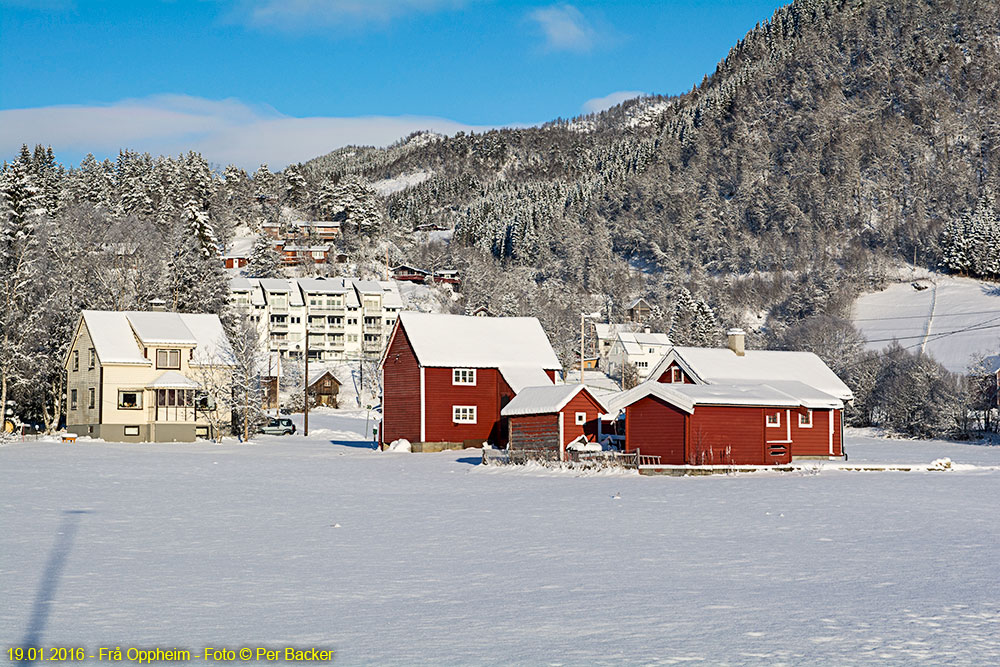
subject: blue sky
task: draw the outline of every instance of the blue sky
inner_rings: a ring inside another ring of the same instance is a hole
[[[51,143],[63,162],[74,163],[86,152],[114,156],[120,146],[166,154],[194,148],[216,163],[234,162],[248,168],[267,161],[274,169],[321,154],[347,143],[385,144],[419,127],[446,132],[514,124],[531,124],[587,112],[639,93],[671,94],[686,91],[708,74],[734,43],[783,3],[771,0],[665,0],[661,2],[506,2],[483,0],[137,0],[127,2],[72,0],[0,0],[0,153],[10,157],[21,143]]]

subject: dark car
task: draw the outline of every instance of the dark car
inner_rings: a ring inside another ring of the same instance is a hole
[[[276,419],[271,419],[266,426],[261,428],[261,432],[265,434],[276,435],[281,435],[294,434],[296,431],[296,427],[292,420],[287,418],[278,418]]]

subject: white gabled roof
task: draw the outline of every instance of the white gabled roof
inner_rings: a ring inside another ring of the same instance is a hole
[[[131,364],[149,366],[153,361],[143,356],[142,346],[148,347],[168,345],[191,346],[195,348],[193,364],[208,364],[233,365],[231,349],[220,320],[217,315],[150,311],[97,311],[83,310],[82,317],[92,340],[96,353],[102,364]]]
[[[532,367],[549,370],[561,370],[561,366],[538,319],[534,318],[487,318],[470,316],[408,312],[400,312],[398,325],[405,331],[420,365],[427,367],[470,368]]]
[[[742,357],[727,348],[709,348],[674,346],[649,374],[650,381],[655,381],[675,361],[697,382],[713,384],[736,383],[771,383],[775,381],[792,381],[802,383],[842,400],[853,400],[853,394],[844,382],[814,353],[798,351],[762,350],[747,350]]]
[[[667,334],[663,333],[642,333],[618,332],[617,338],[626,352],[631,355],[645,353],[645,349],[651,347],[666,347],[672,344]]]
[[[503,417],[555,413],[561,410],[580,392],[586,390],[588,394],[598,405],[603,412],[608,410],[603,403],[581,384],[568,385],[530,386],[523,389],[517,395],[501,412]]]
[[[692,413],[697,405],[750,406],[820,409],[841,409],[844,403],[838,399],[799,382],[750,383],[732,384],[671,384],[648,381],[607,400],[609,408],[615,413],[644,398],[651,395],[671,404],[688,413]]]

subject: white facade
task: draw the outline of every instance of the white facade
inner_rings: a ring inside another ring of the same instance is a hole
[[[635,333],[619,332],[608,354],[608,360],[609,374],[615,376],[621,372],[623,366],[630,363],[636,367],[640,381],[645,380],[672,347],[669,337],[663,333]]]
[[[395,281],[367,281],[348,278],[321,278],[279,279],[234,278],[230,284],[230,301],[238,309],[249,314],[267,336],[270,350],[284,358],[301,358],[305,352],[307,327],[309,332],[309,361],[338,361],[355,360],[363,357],[378,358],[382,353],[403,304]]]

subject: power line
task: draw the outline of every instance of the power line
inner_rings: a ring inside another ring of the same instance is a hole
[[[912,319],[927,319],[928,315],[913,315],[911,316],[891,316],[867,318],[852,318],[851,322],[882,321]],[[971,315],[984,315],[995,314],[1000,315],[1000,310],[987,310],[985,311],[975,311],[955,313],[935,314],[935,318],[966,316]]]

